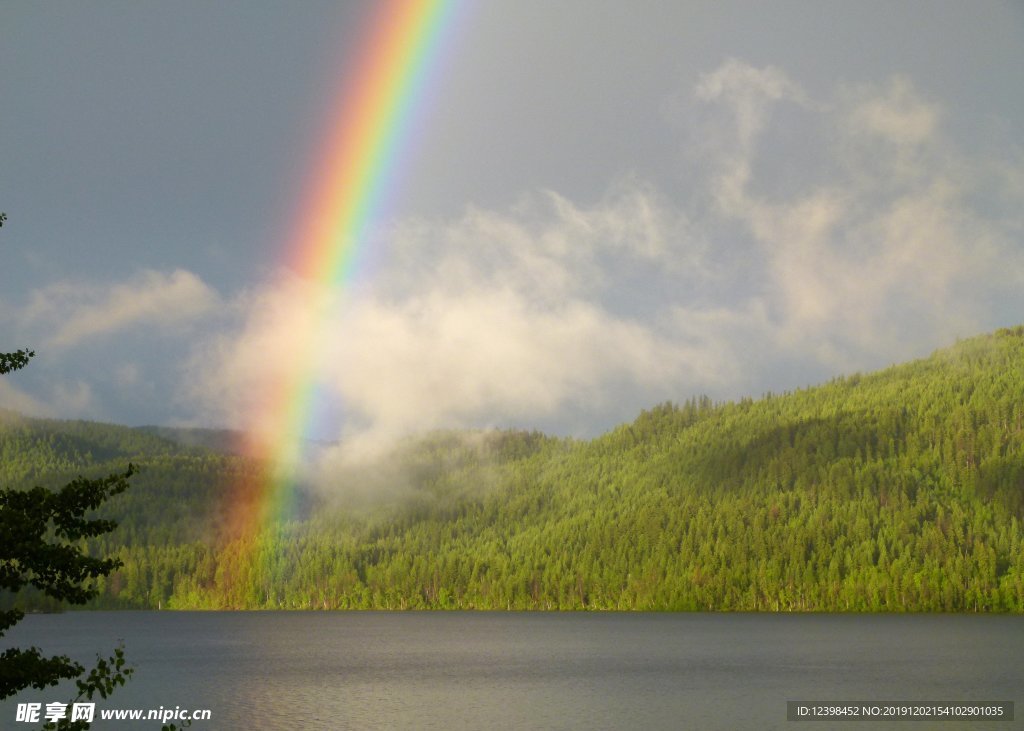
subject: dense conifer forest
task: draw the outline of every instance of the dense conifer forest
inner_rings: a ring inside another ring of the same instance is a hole
[[[231,534],[228,486],[257,476],[262,466],[225,450],[230,436],[220,432],[133,428],[91,423],[32,419],[0,412],[0,484],[57,486],[74,477],[120,471],[130,461],[142,466],[130,489],[103,507],[121,526],[90,548],[120,558],[124,566],[102,582],[94,606],[134,608],[391,608],[848,611],[1023,611],[1024,601],[1024,326],[966,340],[925,359],[791,393],[717,404],[703,397],[657,406],[597,439],[581,441],[515,431],[433,433],[402,444],[380,469],[340,475],[331,490],[298,489],[289,518],[258,533]],[[42,598],[24,594],[3,601],[46,608]]]

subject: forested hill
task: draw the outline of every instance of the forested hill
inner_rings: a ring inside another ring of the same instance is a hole
[[[55,483],[78,472],[120,469],[128,459],[146,467],[110,508],[123,525],[95,548],[120,556],[126,565],[103,583],[99,606],[245,608],[443,608],[918,611],[1023,611],[1024,592],[1024,326],[966,340],[918,361],[796,392],[721,405],[702,399],[658,406],[600,438],[583,442],[521,432],[437,433],[404,444],[378,468],[342,475],[327,493],[304,493],[291,520],[254,537],[224,538],[225,485],[260,468],[242,458],[185,444],[165,433],[75,422],[45,422],[5,416],[0,420],[4,483]]]

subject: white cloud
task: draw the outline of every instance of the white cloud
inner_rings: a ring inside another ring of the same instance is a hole
[[[551,192],[530,198],[504,213],[473,209],[454,222],[409,222],[389,231],[387,260],[370,283],[343,293],[329,293],[313,283],[287,279],[244,298],[242,325],[198,351],[190,369],[189,390],[214,421],[266,426],[265,440],[275,441],[273,421],[280,418],[280,383],[301,383],[316,373],[324,393],[344,404],[351,438],[375,442],[430,427],[499,425],[513,421],[527,422],[573,409],[596,414],[616,398],[618,389],[660,391],[689,373],[709,378],[721,372],[720,364],[705,364],[707,353],[667,336],[663,326],[642,312],[616,311],[601,296],[617,280],[614,267],[636,266],[677,273],[700,245],[689,237],[687,220],[642,187],[624,184],[599,205],[586,210]],[[310,311],[326,313],[311,336]]]
[[[471,293],[432,292],[424,298],[395,305],[368,303],[350,317],[335,354],[337,388],[347,404],[400,430],[430,425],[470,423],[481,418],[501,419],[550,415],[572,403],[598,398],[609,384],[618,378],[635,383],[668,383],[672,368],[681,366],[681,353],[645,325],[612,315],[592,302],[577,300],[560,307],[536,307],[521,291],[480,289]]]
[[[634,266],[653,265],[676,272],[691,271],[700,264],[704,243],[686,216],[650,187],[629,179],[615,186],[603,200],[587,209],[550,190],[523,197],[511,210],[503,212],[471,208],[460,218],[449,221],[407,221],[399,224],[378,244],[387,250],[385,265],[374,275],[373,290],[385,297],[404,298],[429,286],[448,290],[471,289],[481,286],[510,287],[552,304],[575,296],[591,296],[603,288],[618,285],[617,277],[609,277],[609,260]]]
[[[50,405],[44,403],[34,396],[16,387],[4,376],[0,376],[0,408],[13,410],[26,415],[41,417],[51,417],[57,415]]]
[[[89,414],[97,405],[91,386],[83,380],[68,381],[59,381],[48,389],[44,395],[33,394],[15,387],[6,377],[0,377],[0,408],[10,409],[29,416],[44,418],[67,418]]]
[[[851,132],[868,134],[897,145],[919,145],[929,142],[935,135],[939,119],[937,106],[929,103],[918,95],[909,79],[897,75],[881,88],[869,85],[857,87],[845,103],[854,105],[844,122]]]
[[[63,415],[76,415],[88,413],[94,410],[96,406],[91,386],[83,380],[77,380],[73,382],[58,382],[54,388],[51,402],[56,412]]]
[[[808,98],[801,88],[796,84],[781,70],[772,66],[757,68],[734,58],[727,61],[715,71],[701,76],[695,90],[696,99],[706,102],[727,102],[734,111],[734,140],[743,149],[748,151],[770,117],[774,102],[786,100],[807,104]]]
[[[897,77],[883,84],[836,90],[836,98],[825,103],[812,101],[777,69],[754,69],[732,60],[699,83],[696,97],[715,106],[717,123],[733,130],[734,139],[714,148],[710,186],[723,219],[744,223],[763,262],[763,279],[756,293],[767,301],[774,335],[784,346],[837,370],[862,367],[884,357],[897,361],[921,349],[985,328],[987,311],[977,283],[1007,291],[1009,272],[1021,273],[1024,261],[1001,217],[976,211],[973,186],[983,179],[988,161],[970,159],[957,151],[940,133],[941,109],[921,98],[907,78]],[[831,173],[826,183],[810,179],[803,191],[789,196],[759,191],[757,158],[774,104],[796,100],[830,141]]]
[[[341,404],[349,444],[375,445],[410,431],[430,428],[531,423],[572,412],[598,419],[619,408],[624,419],[646,405],[706,391],[728,397],[795,386],[793,371],[813,380],[900,360],[993,325],[992,292],[1019,304],[1023,254],[1015,243],[1024,204],[1022,186],[999,185],[1000,197],[977,203],[998,170],[1000,180],[1024,180],[1024,164],[1011,156],[997,162],[969,157],[942,136],[942,108],[922,97],[907,78],[837,89],[829,100],[814,100],[779,68],[755,68],[734,59],[701,78],[692,95],[705,122],[696,198],[676,202],[635,178],[622,181],[595,205],[583,206],[551,190],[530,195],[506,212],[473,208],[457,219],[400,221],[371,244],[377,255],[371,277],[339,293],[287,277],[243,295],[232,306],[237,324],[198,347],[188,370],[188,394],[209,422],[245,425],[275,441],[281,429],[301,428],[281,417],[300,385],[316,377],[321,400]],[[804,168],[766,148],[779,105],[787,105],[814,134],[825,175],[800,176]],[[793,164],[796,184],[779,190],[767,182],[777,167]]]
[[[194,320],[218,305],[218,295],[197,276],[185,270],[178,269],[168,274],[150,270],[141,271],[129,281],[113,285],[87,285],[63,282],[33,292],[31,301],[21,314],[25,320],[49,331],[46,345],[70,347],[92,338],[106,336],[132,326],[141,325],[160,327],[175,325]]]
[[[17,342],[30,344],[38,353],[25,379],[4,387],[0,395],[0,404],[25,413],[42,416],[109,418],[113,405],[137,404],[138,419],[155,420],[173,404],[175,386],[166,382],[169,361],[182,351],[180,338],[202,337],[220,324],[220,296],[193,273],[179,269],[168,272],[145,270],[122,282],[109,283],[58,282],[31,292],[27,303],[0,308],[0,322],[13,333]]]
[[[188,371],[190,396],[211,422],[245,425],[276,441],[282,429],[300,428],[282,418],[283,400],[296,399],[297,385],[316,378],[320,400],[341,404],[349,444],[372,446],[409,432],[430,428],[531,423],[569,413],[600,416],[620,407],[623,418],[652,403],[708,391],[731,396],[794,385],[763,380],[795,368],[820,378],[905,358],[983,328],[992,315],[976,289],[980,281],[1014,297],[1024,263],[1010,239],[1019,208],[1001,217],[976,210],[971,195],[992,164],[962,156],[940,135],[941,109],[921,97],[907,79],[840,89],[826,102],[812,99],[782,71],[731,61],[700,79],[694,94],[714,135],[704,143],[703,191],[716,203],[712,212],[692,219],[696,201],[673,201],[635,178],[622,181],[589,208],[550,190],[527,196],[507,212],[473,208],[455,220],[398,222],[372,245],[378,255],[372,277],[340,293],[288,278],[248,293],[234,304],[241,317],[236,327],[199,347]],[[760,158],[778,104],[793,104],[826,142],[829,175],[783,193],[762,184],[772,157]],[[879,144],[893,149],[879,161]]]
[[[282,417],[304,383],[318,381],[316,394],[352,439],[370,443],[427,427],[596,423],[591,432],[663,399],[682,399],[704,391],[723,398],[790,387],[923,354],[959,336],[1014,322],[1024,306],[1024,156],[1018,143],[995,136],[964,150],[948,135],[944,107],[900,76],[810,93],[783,69],[731,60],[701,76],[685,97],[688,162],[680,171],[681,200],[633,175],[613,183],[603,198],[586,204],[559,191],[535,190],[507,209],[468,208],[460,217],[395,221],[366,246],[368,275],[339,293],[284,275],[225,301],[197,275],[187,271],[146,271],[116,283],[57,283],[37,291],[26,306],[0,307],[0,320],[22,343],[40,347],[39,380],[0,380],[0,403],[32,414],[113,413],[107,401],[167,400],[194,413],[191,423],[244,426],[275,440],[282,429],[302,428]],[[184,339],[193,347],[176,395],[163,382]]]

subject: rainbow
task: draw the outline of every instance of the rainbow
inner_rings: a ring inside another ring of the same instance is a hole
[[[270,466],[261,477],[239,477],[228,499],[225,533],[233,540],[250,540],[287,510],[293,468],[299,463],[317,399],[321,350],[328,313],[324,293],[342,292],[352,279],[371,227],[380,219],[410,151],[412,126],[419,121],[456,20],[460,0],[375,0],[363,43],[345,79],[325,137],[316,154],[317,163],[308,186],[298,224],[285,253],[284,266],[308,286],[303,318],[290,344],[294,366],[268,385],[261,409],[241,448]]]

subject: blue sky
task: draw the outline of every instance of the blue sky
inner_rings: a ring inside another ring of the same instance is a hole
[[[356,438],[437,427],[521,426],[591,436],[656,403],[706,393],[719,400],[782,391],[924,355],[961,337],[1024,321],[1024,92],[1024,5],[1011,2],[494,2],[466,3],[454,31],[353,287],[323,294],[335,311],[321,372],[325,405],[316,436]],[[0,380],[0,405],[30,413],[141,424],[247,425],[267,376],[287,354],[291,301],[304,283],[280,265],[334,96],[370,7],[367,3],[97,2],[61,4],[11,1],[0,6],[0,208],[10,217],[0,234],[0,346],[37,350],[32,368]]]

